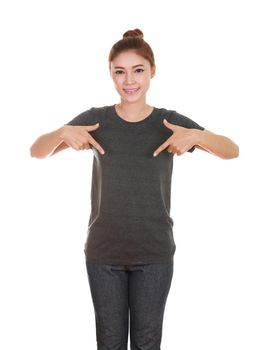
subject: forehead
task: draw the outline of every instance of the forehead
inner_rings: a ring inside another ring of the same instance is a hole
[[[129,50],[121,53],[111,62],[111,67],[120,66],[124,68],[131,68],[132,66],[141,64],[145,66],[148,65],[150,65],[148,61],[143,57],[139,55],[134,51]]]

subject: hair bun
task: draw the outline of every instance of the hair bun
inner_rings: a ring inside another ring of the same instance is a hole
[[[130,30],[126,31],[123,35],[123,38],[132,37],[137,37],[141,39],[143,39],[143,32],[139,29],[133,29],[135,30]]]

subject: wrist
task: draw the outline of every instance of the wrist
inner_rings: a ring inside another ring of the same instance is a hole
[[[63,126],[57,129],[56,132],[57,135],[60,140],[64,140],[65,132],[65,125],[63,125]]]
[[[203,131],[198,129],[192,129],[192,135],[193,141],[193,145],[200,145],[201,142],[202,144]]]

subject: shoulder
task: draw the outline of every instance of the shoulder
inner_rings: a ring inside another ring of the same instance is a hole
[[[95,123],[103,121],[103,120],[108,112],[110,110],[111,106],[104,106],[96,107],[98,106],[94,106],[80,113],[67,123],[69,125],[84,125],[95,124]]]
[[[157,108],[158,111],[159,109],[159,114],[162,118],[163,119],[165,118],[169,122],[176,125],[188,128],[195,128],[203,130],[204,128],[197,123],[192,119],[185,115],[180,113],[175,110],[163,108]]]
[[[106,105],[102,106],[94,106],[88,111],[90,115],[92,115],[93,118],[95,122],[104,122],[107,118],[108,114],[110,114],[112,110],[113,106],[111,105]]]
[[[177,118],[179,121],[180,119],[182,120],[186,118],[187,120],[188,118],[182,114],[178,113],[177,111],[173,109],[169,109],[162,107],[155,107],[155,108],[159,113],[159,115],[164,115],[167,120],[170,121],[167,119],[174,118],[172,119]]]
[[[155,108],[158,122],[161,121],[162,123],[163,119],[166,119],[168,122],[173,123],[179,123],[185,118],[181,118],[181,115],[176,112],[178,111],[170,109],[169,109],[162,107],[153,107]]]
[[[88,109],[82,112],[81,114],[89,116],[98,117],[103,115],[110,110],[111,106],[106,105],[104,106],[95,106],[91,107]]]
[[[110,105],[106,105],[102,106],[94,106],[90,108],[90,111],[94,113],[100,114],[106,112],[110,110],[112,106]]]

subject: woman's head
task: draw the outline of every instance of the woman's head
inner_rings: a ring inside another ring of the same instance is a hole
[[[138,29],[130,30],[123,34],[123,38],[114,44],[109,55],[109,65],[110,73],[115,85],[117,91],[122,99],[128,100],[131,102],[135,102],[135,100],[141,100],[141,98],[145,98],[146,93],[149,87],[151,78],[155,75],[155,64],[153,52],[148,43],[145,42],[143,38],[143,33]]]

